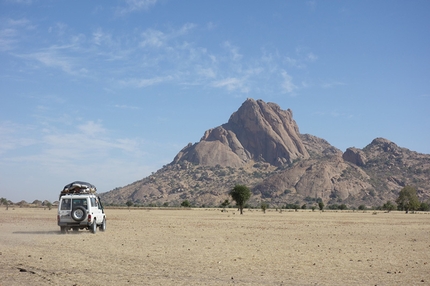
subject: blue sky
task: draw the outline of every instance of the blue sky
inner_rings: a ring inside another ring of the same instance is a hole
[[[430,1],[263,1],[241,0],[233,1],[163,0],[90,1],[2,0],[0,7],[0,196],[15,201],[56,200],[63,186],[75,180],[89,181],[98,187],[99,192],[105,192],[144,178],[170,162],[186,144],[198,142],[206,130],[224,124],[248,97],[278,103],[282,109],[291,109],[301,133],[308,133],[325,139],[343,151],[349,147],[363,148],[377,137],[384,137],[403,147],[430,155]]]

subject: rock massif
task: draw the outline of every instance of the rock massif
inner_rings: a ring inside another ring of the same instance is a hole
[[[266,162],[274,166],[281,166],[292,162],[297,159],[308,159],[309,155],[302,141],[299,136],[299,130],[297,124],[293,119],[291,110],[281,110],[277,104],[273,103],[266,103],[260,100],[247,99],[242,105],[237,112],[233,113],[227,123],[213,129],[207,130],[199,142],[195,144],[190,144],[180,151],[173,162],[175,164],[185,160],[197,164],[212,166],[221,165],[219,166],[241,167],[253,161]]]
[[[188,145],[179,152],[172,162],[150,176],[122,188],[118,188],[102,195],[103,199],[109,203],[124,203],[128,200],[144,205],[178,205],[184,200],[189,200],[194,206],[217,206],[228,197],[228,191],[236,184],[244,184],[250,187],[253,193],[250,203],[256,205],[263,201],[269,202],[274,206],[281,207],[286,204],[315,204],[318,199],[327,204],[346,204],[352,208],[362,204],[369,206],[378,206],[389,200],[394,201],[403,186],[411,185],[417,188],[419,197],[423,202],[430,198],[430,155],[420,154],[398,146],[387,139],[377,138],[363,149],[351,147],[344,152],[329,144],[326,140],[307,134],[301,134],[290,110],[282,110],[276,103],[266,103],[261,100],[247,99],[225,124],[206,131],[198,143]]]

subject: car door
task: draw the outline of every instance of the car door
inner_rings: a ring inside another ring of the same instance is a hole
[[[92,209],[92,215],[96,218],[96,222],[99,226],[102,222],[103,220],[103,215],[99,207],[99,202],[97,198],[96,197],[92,197],[91,199]]]
[[[71,217],[71,198],[61,198],[58,210],[59,220],[60,222],[65,223],[69,222],[73,222],[72,218]]]

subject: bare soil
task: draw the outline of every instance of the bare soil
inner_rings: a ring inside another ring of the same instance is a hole
[[[264,215],[261,210],[246,210],[243,216],[233,209],[223,212],[219,209],[172,210],[166,209],[107,209],[107,231],[94,234],[83,230],[61,235],[56,222],[56,211],[38,208],[2,208],[0,210],[0,285],[229,285],[430,285],[430,214],[406,214],[399,212],[321,212],[315,211],[281,212],[270,210]]]

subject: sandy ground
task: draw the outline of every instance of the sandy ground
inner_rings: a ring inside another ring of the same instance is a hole
[[[228,212],[212,209],[175,210],[107,209],[107,231],[93,234],[83,230],[76,233],[61,234],[56,223],[56,210],[18,208],[6,210],[3,206],[0,210],[0,285],[225,285],[229,284],[250,285],[430,285],[430,214],[415,214],[372,212],[317,212],[305,211],[280,213],[270,209],[265,215],[260,211],[247,211],[242,215],[230,208]]]

